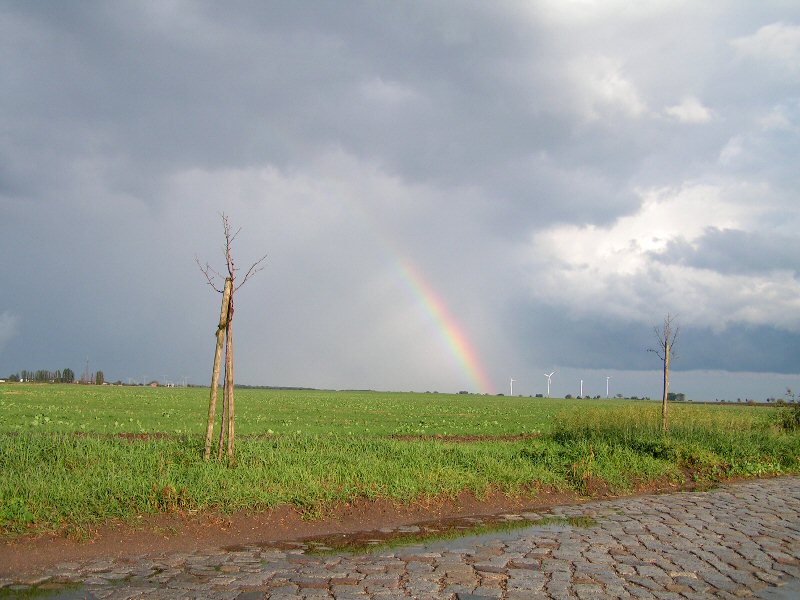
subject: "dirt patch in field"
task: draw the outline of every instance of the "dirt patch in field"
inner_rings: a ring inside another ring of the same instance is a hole
[[[394,434],[389,436],[391,439],[403,441],[436,441],[462,443],[474,442],[521,441],[540,438],[542,434],[536,433],[528,434],[490,435],[455,435],[433,434],[429,435],[413,434]]]
[[[112,435],[112,437],[132,441],[144,441],[154,439],[176,439],[178,436],[171,434],[161,432],[143,433],[133,433],[125,432],[123,433],[116,433]]]
[[[523,441],[540,438],[541,433],[526,433],[524,434],[492,435],[456,435],[434,434],[390,434],[379,438],[415,442],[432,441],[459,443],[482,442],[508,442]],[[187,436],[165,432],[127,432],[105,433],[92,433],[78,431],[68,434],[81,438],[119,439],[133,442],[155,440],[170,440],[183,439]],[[276,439],[286,435],[273,433],[245,436],[241,436],[242,439]],[[19,435],[19,432],[10,432],[10,435]],[[198,434],[190,437],[202,439]]]
[[[463,492],[454,498],[442,497],[404,504],[384,499],[371,500],[361,499],[329,508],[320,519],[308,520],[296,508],[284,505],[261,513],[238,513],[231,515],[174,513],[144,516],[132,523],[110,522],[89,530],[79,539],[67,532],[34,536],[26,536],[0,541],[0,578],[35,573],[59,563],[76,562],[98,558],[123,559],[139,556],[199,551],[232,546],[305,540],[333,534],[348,534],[454,518],[526,511],[540,512],[551,507],[582,503],[592,500],[614,497],[605,485],[590,485],[589,497],[548,488],[539,488],[521,496],[492,493],[480,498],[469,492]],[[694,489],[691,478],[686,478],[687,483],[677,483],[667,479],[647,483],[636,490],[638,494]]]
[[[596,476],[589,476],[583,479],[586,495],[587,495],[593,498],[606,498],[612,495],[611,490],[607,482]]]
[[[82,438],[117,439],[121,439],[129,441],[145,441],[155,439],[179,439],[181,436],[164,432],[137,432],[99,433],[90,433],[77,431],[70,434],[77,437]]]
[[[412,434],[392,434],[386,437],[393,440],[406,441],[435,441],[459,443],[480,442],[506,442],[523,441],[542,437],[540,433],[528,433],[526,434],[492,435],[478,435]],[[130,441],[145,441],[155,439],[179,439],[185,436],[162,432],[124,432],[105,434],[90,434],[76,431],[75,435],[79,437],[93,437],[123,439]],[[243,436],[257,439],[273,439],[281,434],[263,434],[265,435]]]

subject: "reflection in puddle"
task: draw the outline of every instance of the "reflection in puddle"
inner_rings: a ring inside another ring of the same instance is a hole
[[[49,583],[39,586],[35,585],[31,586],[19,585],[0,588],[0,600],[12,599],[17,600],[97,600],[96,596],[87,591],[81,584],[53,583]]]
[[[550,516],[530,518],[522,515],[506,515],[497,516],[457,518],[393,528],[388,528],[366,532],[326,535],[295,542],[280,542],[263,545],[276,549],[314,555],[341,553],[362,554],[383,551],[394,548],[451,541],[459,539],[501,535],[505,533],[512,533],[524,529],[538,528],[547,530],[576,527],[591,527],[597,524],[591,517],[585,516],[574,517]]]

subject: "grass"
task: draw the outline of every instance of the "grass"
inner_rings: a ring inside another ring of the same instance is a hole
[[[660,432],[660,406],[650,404],[619,406],[615,409],[595,407],[567,411],[558,419],[552,432],[552,439],[563,444],[583,443],[595,446],[599,449],[628,449],[637,455],[665,459],[709,477],[762,476],[797,471],[800,461],[800,436],[781,427],[781,409],[754,407],[742,410],[728,410],[734,407],[677,405],[670,406],[670,422],[669,435],[665,437]]]
[[[564,403],[554,399],[501,398],[472,395],[422,394],[385,392],[349,392],[241,389],[236,391],[236,429],[240,435],[259,435],[269,433],[337,434],[373,437],[401,434],[432,435],[536,433],[548,425]],[[209,390],[205,388],[159,388],[116,386],[38,385],[8,384],[0,387],[0,431],[88,432],[106,434],[125,432],[139,433],[200,434],[204,432]]]
[[[659,407],[651,402],[591,401],[400,393],[237,390],[237,462],[234,468],[200,460],[208,390],[30,385],[0,385],[0,531],[7,536],[34,531],[84,528],[111,519],[132,520],[138,515],[158,512],[263,510],[288,502],[312,517],[321,515],[330,506],[360,498],[388,498],[403,502],[458,494],[467,489],[480,496],[493,491],[526,495],[542,485],[588,494],[600,484],[612,492],[626,492],[645,482],[683,479],[687,475],[710,482],[733,476],[761,476],[800,472],[800,432],[779,428],[777,409],[745,406],[672,405],[670,435],[664,438],[659,431]],[[389,436],[408,433],[426,435],[477,435],[542,434],[534,439],[454,443],[436,439],[398,440]],[[169,436],[130,440],[113,435],[124,433],[161,433]]]
[[[56,587],[44,587],[36,585],[28,586],[23,589],[11,589],[7,587],[0,588],[0,600],[45,600],[50,597],[56,600],[60,598],[72,598],[87,597],[86,595],[80,596],[81,584],[56,584]]]
[[[89,515],[96,521],[164,510],[218,510],[228,512],[246,509],[262,510],[285,502],[299,507],[312,516],[327,506],[359,497],[369,498],[386,497],[408,502],[421,496],[454,495],[467,488],[480,496],[493,488],[515,494],[531,481],[560,482],[521,454],[520,444],[476,444],[410,443],[391,440],[327,436],[288,435],[271,440],[250,438],[239,443],[236,468],[200,461],[201,441],[195,438],[166,439],[129,442],[124,440],[77,437],[64,434],[0,435],[0,460],[4,466],[0,481],[4,507],[0,515],[7,526],[34,523],[67,524]]]

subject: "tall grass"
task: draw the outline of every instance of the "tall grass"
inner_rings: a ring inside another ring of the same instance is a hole
[[[754,410],[743,412],[732,407],[716,406],[700,411],[691,406],[671,406],[669,432],[662,435],[660,406],[652,405],[631,405],[611,408],[606,407],[564,411],[557,419],[552,432],[552,439],[562,444],[587,443],[628,449],[640,455],[666,459],[681,468],[694,470],[697,475],[716,477],[736,476],[771,475],[797,471],[800,467],[800,436],[780,427],[772,411]]]

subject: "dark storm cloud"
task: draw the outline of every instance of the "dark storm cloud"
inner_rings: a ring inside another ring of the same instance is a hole
[[[76,160],[103,156],[101,170],[109,186],[151,202],[160,177],[187,165],[291,164],[304,161],[321,146],[336,145],[365,158],[378,156],[404,177],[485,187],[500,197],[502,221],[517,224],[533,203],[541,210],[564,206],[553,198],[562,191],[564,175],[529,165],[543,149],[554,152],[567,177],[595,168],[585,166],[593,147],[586,145],[578,157],[561,141],[569,137],[570,120],[547,109],[530,110],[526,103],[537,96],[537,83],[521,97],[515,87],[536,74],[522,70],[510,77],[502,71],[521,54],[535,53],[540,32],[516,22],[513,14],[481,7],[463,8],[456,13],[399,10],[367,4],[352,12],[310,10],[300,5],[256,5],[244,15],[212,4],[186,4],[178,13],[153,5],[126,5],[121,8],[89,4],[68,7],[43,4],[18,10],[11,27],[28,29],[10,37],[9,47],[17,61],[9,76],[15,108],[28,117],[16,127],[14,148],[6,148],[7,164],[16,165],[16,185],[60,185],[75,178]],[[617,142],[612,156],[630,172],[637,148]],[[578,203],[589,204],[587,194],[570,191]],[[131,174],[146,169],[147,179]],[[629,157],[618,154],[628,147]]]
[[[661,364],[657,356],[649,350],[658,346],[653,328],[660,324],[655,317],[653,324],[635,323],[622,319],[607,318],[600,322],[596,319],[575,317],[553,308],[538,308],[534,311],[528,307],[513,311],[513,321],[516,326],[518,347],[524,348],[526,363],[540,365],[555,365],[573,369],[593,365],[596,369],[617,370],[657,370]],[[734,326],[722,331],[680,324],[681,315],[675,315],[679,333],[675,348],[676,358],[671,367],[676,370],[722,370],[752,372],[768,371],[777,373],[796,374],[800,369],[800,333],[790,334],[772,327]]]
[[[0,273],[12,286],[0,288],[0,377],[3,369],[75,367],[88,356],[112,377],[204,377],[217,297],[206,289],[193,261],[195,253],[213,262],[220,240],[219,211],[244,228],[236,248],[242,264],[269,251],[268,269],[243,290],[238,338],[241,377],[248,383],[462,390],[464,374],[421,293],[400,266],[413,264],[462,330],[492,378],[500,381],[538,361],[581,367],[650,369],[639,349],[662,302],[684,299],[696,309],[687,318],[687,363],[699,368],[789,371],[798,327],[791,315],[797,264],[796,156],[800,151],[795,40],[800,12],[780,3],[637,4],[548,2],[376,3],[180,2],[6,2],[0,10],[0,250],[6,257]],[[737,296],[746,275],[770,293]],[[726,348],[712,355],[707,339]]]
[[[675,240],[671,242],[665,252],[654,255],[657,260],[668,263],[676,263],[723,273],[748,275],[771,271],[786,271],[786,277],[797,278],[800,271],[800,238],[769,231],[750,232],[738,230],[722,230],[711,228],[701,237],[691,244],[683,240]]]

